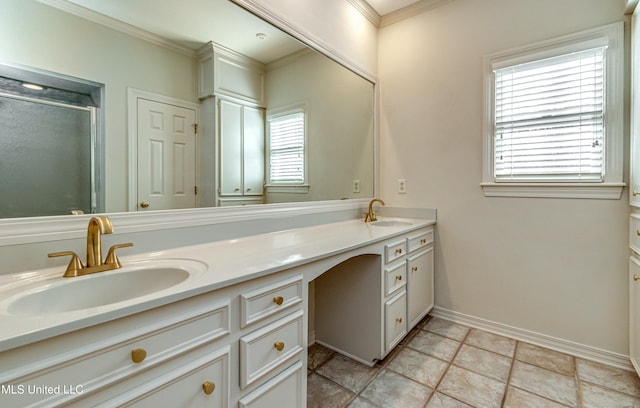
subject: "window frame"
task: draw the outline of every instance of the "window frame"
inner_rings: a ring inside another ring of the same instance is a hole
[[[625,184],[623,180],[624,108],[624,22],[619,22],[529,45],[485,56],[484,61],[484,115],[483,144],[483,173],[481,185],[485,196],[519,197],[578,198],[619,199]],[[563,55],[603,45],[607,47],[605,58],[605,120],[603,180],[599,181],[588,180],[567,182],[563,181],[539,180],[526,181],[522,180],[496,180],[494,172],[495,96],[494,70],[501,68]]]
[[[278,108],[268,110],[266,117],[266,176],[267,174],[265,186],[270,193],[308,193],[309,189],[308,178],[308,115],[307,108],[305,103],[300,103]],[[304,145],[303,150],[304,154],[303,167],[303,181],[299,182],[285,181],[273,181],[271,178],[271,128],[270,121],[275,118],[289,115],[303,112],[304,118],[304,130],[303,141]]]

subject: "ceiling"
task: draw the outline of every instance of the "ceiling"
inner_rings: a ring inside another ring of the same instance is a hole
[[[381,17],[392,12],[408,6],[415,3],[419,2],[421,0],[366,0],[369,5],[376,10],[376,11]]]

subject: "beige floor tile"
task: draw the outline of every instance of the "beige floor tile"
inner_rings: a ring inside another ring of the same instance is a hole
[[[469,405],[445,395],[435,391],[425,408],[474,408]]]
[[[521,361],[557,372],[561,374],[572,376],[575,375],[575,358],[572,356],[537,346],[522,342],[519,342],[516,351],[516,359]]]
[[[470,329],[468,327],[464,326],[442,319],[437,318],[433,318],[427,322],[422,329],[439,335],[459,341],[463,341]]]
[[[348,406],[348,408],[379,408],[379,407],[371,402],[366,400],[366,399],[359,397],[358,397],[352,401]]]
[[[578,407],[577,386],[575,382],[575,377],[565,376],[558,373],[515,360],[509,384],[546,398],[568,406],[574,407]]]
[[[464,343],[497,353],[511,358],[513,357],[516,345],[516,341],[512,339],[476,329],[472,329],[464,341]]]
[[[509,386],[507,392],[503,406],[503,408],[566,408],[566,406],[517,388]]]
[[[327,361],[334,356],[335,352],[321,345],[315,343],[308,347],[308,370],[315,370]]]
[[[411,408],[422,408],[430,396],[433,390],[404,377],[390,370],[385,369],[377,376],[375,380],[371,383],[362,391],[361,396],[366,399],[381,407],[388,408],[392,407]]]
[[[414,380],[431,388],[435,388],[445,372],[448,366],[446,362],[408,348],[404,348],[398,354],[386,367],[392,370]]]
[[[437,387],[437,391],[445,394],[458,400],[474,406],[486,408],[496,408],[500,407],[506,388],[506,384],[452,365],[448,370],[441,382]]]
[[[627,408],[636,408],[640,407],[640,398],[621,393],[616,391],[581,381],[580,386],[583,402],[582,408],[601,408],[606,407]]]
[[[424,331],[419,331],[406,346],[416,350],[428,354],[446,361],[452,361],[461,343],[441,336],[439,335]]]
[[[636,397],[640,396],[640,380],[635,372],[620,369],[581,359],[577,358],[576,361],[577,370],[579,379],[624,393]]]
[[[338,354],[336,355],[319,368],[316,372],[321,375],[337,383],[351,391],[357,393],[363,389],[378,372],[380,368],[374,367],[368,367],[360,363]]]
[[[458,366],[505,383],[507,382],[512,364],[512,359],[498,354],[465,344],[463,344],[452,363]]]
[[[330,381],[314,373],[313,373],[307,377],[307,408],[344,408],[350,400],[354,397],[354,394]]]

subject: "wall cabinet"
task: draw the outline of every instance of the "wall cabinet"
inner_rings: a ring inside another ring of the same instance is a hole
[[[264,110],[243,105],[229,100],[218,99],[219,153],[219,200],[232,197],[236,198],[241,197],[260,200],[263,193],[264,177],[264,142]]]

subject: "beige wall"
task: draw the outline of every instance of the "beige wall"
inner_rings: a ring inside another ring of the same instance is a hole
[[[435,207],[438,211],[436,254],[436,303],[438,307],[507,325],[621,354],[628,354],[627,295],[626,279],[628,199],[626,189],[621,200],[486,198],[480,186],[482,174],[482,59],[484,55],[623,19],[623,2],[606,0],[455,0],[438,8],[382,29],[379,35],[379,75],[381,90],[381,196],[391,205]],[[408,194],[396,194],[398,178],[407,178]]]
[[[0,16],[0,62],[25,65],[106,84],[106,212],[127,211],[127,164],[127,86],[159,94],[197,102],[196,83],[196,62],[194,58],[187,56],[71,15],[33,1],[7,0],[2,2],[2,12]]]

